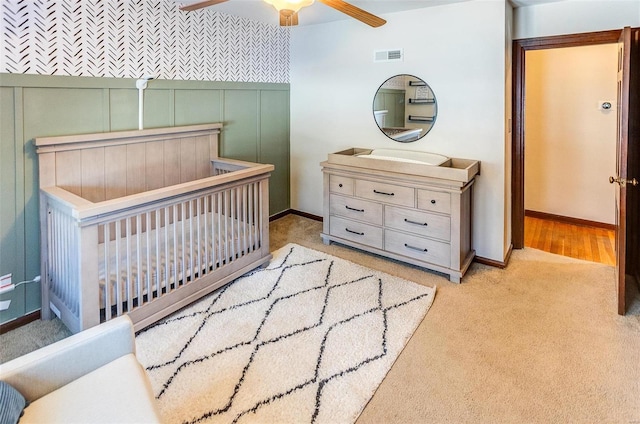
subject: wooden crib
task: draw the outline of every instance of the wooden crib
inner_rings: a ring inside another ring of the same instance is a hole
[[[35,141],[39,160],[42,284],[42,317],[49,320],[54,312],[75,333],[125,313],[132,318],[136,330],[143,328],[270,260],[268,214],[268,179],[274,166],[218,158],[218,138],[222,124],[209,124],[144,130],[39,138]]]

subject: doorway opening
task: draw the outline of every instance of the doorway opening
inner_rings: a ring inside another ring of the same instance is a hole
[[[525,246],[553,253],[585,260],[615,265],[615,188],[607,179],[616,172],[617,80],[618,44],[599,44],[586,46],[540,49],[526,52],[525,77],[525,120],[526,146],[524,192],[525,198]]]
[[[570,196],[557,195],[565,189],[568,178],[573,178],[572,182],[583,183],[580,175],[562,176],[562,172],[572,172],[568,167],[559,170],[561,176],[545,174],[538,170],[538,178],[552,179],[545,184],[551,191],[558,189],[556,194],[546,192],[524,204],[527,178],[533,178],[528,171],[525,177],[525,133],[532,130],[526,124],[525,96],[527,81],[525,77],[527,52],[574,47],[593,46],[607,44],[616,44],[620,35],[620,30],[592,33],[566,35],[531,39],[515,40],[513,44],[513,108],[514,118],[512,168],[513,172],[512,183],[512,240],[514,248],[524,248],[527,243],[533,247],[552,252],[589,260],[597,258],[599,262],[615,264],[615,225],[606,222],[602,225],[597,225],[602,219],[588,215],[577,214],[582,218],[564,219],[569,215],[572,205],[555,205],[551,209],[543,205],[555,196],[564,199]],[[556,151],[553,158],[557,162],[568,161],[567,152]],[[540,159],[540,170],[549,165],[550,157]],[[553,93],[543,93],[547,102],[554,100]],[[575,194],[576,187],[567,189]],[[538,128],[549,128],[541,123]],[[584,212],[584,205],[577,208]],[[613,205],[613,199],[608,204]]]

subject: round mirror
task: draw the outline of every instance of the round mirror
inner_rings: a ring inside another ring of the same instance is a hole
[[[413,142],[425,136],[431,129],[435,122],[437,114],[437,104],[434,93],[426,82],[414,75],[402,74],[387,79],[378,89],[375,95],[373,105],[373,111],[375,122],[383,133],[394,141],[403,142]]]

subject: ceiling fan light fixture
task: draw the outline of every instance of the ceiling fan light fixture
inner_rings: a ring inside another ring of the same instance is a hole
[[[277,11],[285,10],[289,10],[294,12],[298,12],[301,8],[309,6],[314,3],[314,0],[263,0],[267,3],[273,6]]]

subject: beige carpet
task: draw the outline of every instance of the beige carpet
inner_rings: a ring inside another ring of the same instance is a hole
[[[326,247],[317,235],[322,229],[322,223],[291,215],[272,223],[272,246],[276,248],[288,240],[376,269],[430,286],[436,285],[438,290],[436,301],[360,417],[357,423],[613,423],[640,424],[640,315],[618,316],[613,267],[577,260],[531,249],[515,250],[508,267],[503,270],[474,263],[460,285],[452,284],[443,276],[335,244]]]
[[[139,333],[136,337],[138,358],[148,371],[164,422],[171,423],[353,423],[360,413],[425,315],[435,296],[436,290],[294,244],[289,244],[274,252],[268,267],[256,270]]]
[[[323,224],[297,216],[290,215],[271,223],[271,248],[276,249],[292,242],[429,286],[437,285],[437,299],[359,418],[358,423],[613,423],[634,424],[640,423],[640,315],[620,317],[616,313],[616,292],[613,267],[561,257],[530,249],[514,251],[508,267],[502,270],[474,263],[460,286],[439,275],[335,244],[324,246],[319,236]],[[15,338],[11,333],[0,336],[0,350],[8,349],[7,345],[19,344],[28,328]],[[26,327],[38,328],[42,323],[33,323]]]

